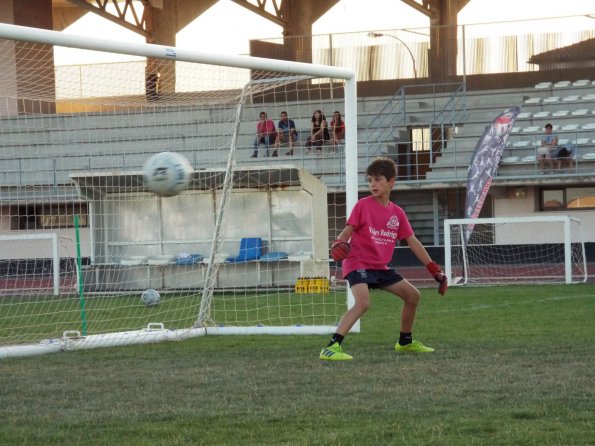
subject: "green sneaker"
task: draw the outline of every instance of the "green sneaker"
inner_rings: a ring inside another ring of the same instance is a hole
[[[423,353],[434,352],[434,349],[424,346],[420,341],[415,340],[410,344],[403,346],[398,343],[394,346],[397,353]]]
[[[343,352],[340,344],[336,342],[330,346],[326,347],[321,350],[319,358],[322,360],[338,361],[351,360],[353,359],[353,357]]]

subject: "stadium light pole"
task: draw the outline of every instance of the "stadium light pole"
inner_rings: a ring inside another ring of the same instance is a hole
[[[417,70],[416,65],[415,58],[411,50],[407,44],[401,39],[391,34],[378,33],[374,32],[369,32],[368,36],[373,38],[386,37],[384,36],[393,38],[399,42],[405,47],[409,54],[411,58],[413,66],[414,76],[416,79],[417,77]]]

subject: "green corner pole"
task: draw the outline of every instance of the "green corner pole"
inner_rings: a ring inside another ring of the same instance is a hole
[[[76,240],[76,255],[77,269],[79,289],[79,302],[81,311],[81,315],[82,335],[85,336],[87,335],[87,321],[86,316],[84,291],[82,271],[82,265],[80,243],[79,215],[74,215],[74,221]]]

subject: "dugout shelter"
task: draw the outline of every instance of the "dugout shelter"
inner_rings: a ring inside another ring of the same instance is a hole
[[[194,170],[188,189],[175,197],[160,197],[146,190],[141,172],[83,172],[70,175],[82,197],[90,203],[89,210],[91,249],[90,263],[85,272],[85,286],[92,291],[101,291],[110,286],[124,287],[129,290],[186,288],[203,287],[220,203],[220,193],[225,177],[225,168]],[[276,285],[292,286],[299,276],[328,276],[328,225],[326,184],[304,170],[288,165],[284,166],[250,166],[234,170],[233,188],[221,229],[221,246],[215,262],[219,265],[216,288],[261,287]],[[258,254],[246,260],[237,256],[243,239],[259,239],[263,245]],[[189,253],[196,261],[182,261]]]

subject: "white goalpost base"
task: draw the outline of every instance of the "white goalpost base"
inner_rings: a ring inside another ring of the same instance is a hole
[[[580,220],[563,215],[559,216],[515,217],[468,219],[450,219],[444,221],[445,255],[445,271],[450,285],[464,285],[468,284],[481,285],[538,283],[569,283],[585,282],[587,278],[587,269],[584,244]]]
[[[52,265],[54,286],[51,292],[33,291],[25,285],[10,293],[0,288],[0,358],[102,347],[177,340],[206,335],[333,334],[343,312],[353,304],[353,298],[328,254],[329,243],[343,227],[345,218],[357,201],[357,104],[355,70],[241,56],[218,55],[156,45],[130,44],[0,23],[0,68],[15,75],[0,82],[0,241],[52,239],[52,255],[40,251],[23,253],[18,245],[0,258],[0,280],[4,270],[22,284],[28,261]],[[332,154],[324,145],[320,157],[306,154],[304,138],[295,142],[293,157],[286,156],[287,144],[267,148],[279,152],[277,159],[264,157],[265,148],[260,146],[258,160],[251,160],[257,119],[262,110],[277,124],[280,111],[288,111],[300,132],[309,131],[310,117],[315,109],[324,109],[330,123],[333,110],[341,110],[347,124],[343,153]],[[188,189],[168,198],[155,196],[143,185],[142,165],[153,154],[165,151],[179,152],[188,159],[194,170]],[[146,66],[115,64],[75,79],[65,67],[54,67],[52,53],[72,48],[146,57]],[[59,289],[60,261],[76,262],[73,286]],[[150,287],[160,292],[160,304],[146,308],[139,296]],[[148,92],[148,67],[157,67],[164,88]],[[76,242],[61,254],[55,233]],[[253,259],[242,246],[258,240],[258,254]],[[48,271],[34,271],[30,282],[47,280]],[[310,283],[305,289],[297,289],[297,283]]]
[[[148,324],[147,329],[124,332],[82,336],[79,331],[66,332],[62,337],[44,340],[35,344],[9,345],[0,347],[0,359],[31,356],[53,353],[111,347],[146,344],[170,341],[180,341],[198,337],[207,336],[278,335],[327,335],[335,332],[337,326],[302,326],[280,327],[212,327],[181,329],[165,329],[162,323]]]

